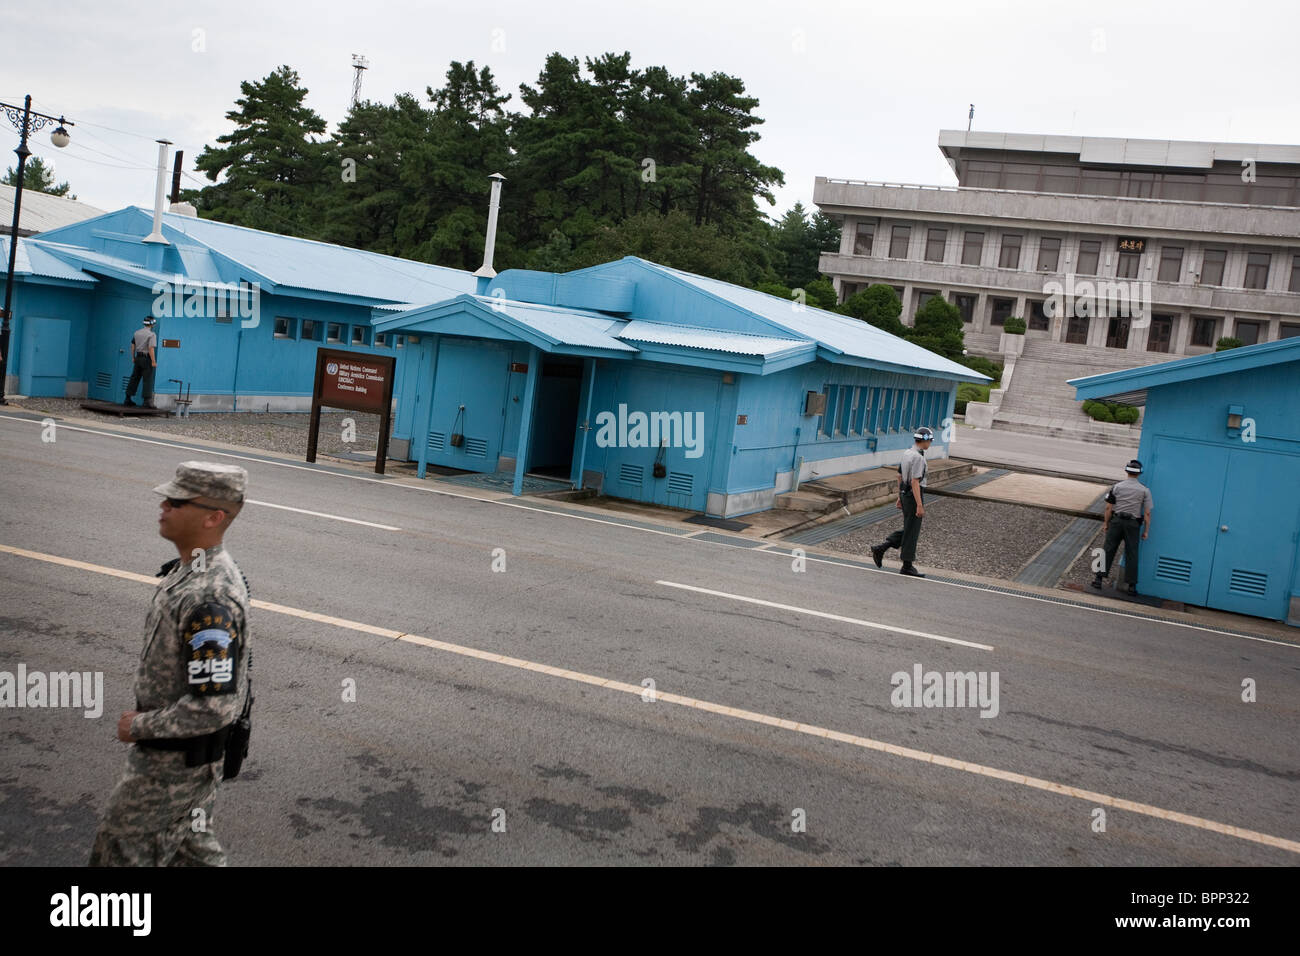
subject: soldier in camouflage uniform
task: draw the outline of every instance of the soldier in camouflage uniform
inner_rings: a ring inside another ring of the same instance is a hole
[[[215,795],[223,774],[224,730],[239,717],[248,692],[249,632],[247,624],[248,594],[246,580],[221,542],[228,526],[242,506],[247,475],[243,467],[192,461],[179,464],[175,479],[153,489],[164,497],[159,521],[160,535],[175,544],[180,556],[160,582],[151,604],[135,686],[137,709],[121,715],[117,738],[131,744],[126,772],[114,790],[94,841],[91,866],[225,865],[225,855],[212,830]]]

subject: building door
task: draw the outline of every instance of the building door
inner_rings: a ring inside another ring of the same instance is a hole
[[[19,368],[19,393],[34,397],[65,397],[69,357],[70,323],[67,319],[26,316],[24,321]]]
[[[1090,321],[1089,317],[1071,316],[1068,321],[1067,332],[1065,342],[1079,344],[1087,344]]]
[[[1155,440],[1154,453],[1147,474],[1154,501],[1152,538],[1140,550],[1139,588],[1161,597],[1273,619],[1285,619],[1295,559],[1295,530],[1300,522],[1300,498],[1278,493],[1278,489],[1300,487],[1300,456],[1161,438]]]
[[[88,398],[118,403],[122,402],[132,369],[130,345],[134,332],[143,325],[140,317],[113,316],[92,318],[87,351],[87,367],[91,375],[88,385]],[[160,384],[155,377],[155,388]]]
[[[1109,321],[1106,347],[1121,349],[1127,349],[1130,327],[1130,320],[1127,316],[1118,318],[1111,318]]]
[[[537,386],[537,396],[531,430],[530,451],[526,465],[528,472],[568,479],[572,470],[575,439],[577,433],[579,401],[582,385],[583,363],[581,359],[554,358],[540,356],[542,367]]]
[[[479,472],[493,472],[497,470],[505,419],[508,385],[509,353],[502,344],[483,340],[443,338],[439,346],[433,388],[427,458],[427,463]]]
[[[1295,531],[1300,525],[1300,500],[1293,491],[1300,487],[1300,456],[1241,448],[1230,451],[1225,492],[1219,516],[1209,590],[1209,606],[1271,619],[1285,619],[1296,551]]]
[[[1166,315],[1155,315],[1152,320],[1148,335],[1148,341],[1147,350],[1151,352],[1166,353],[1170,352],[1173,324],[1173,317]]]

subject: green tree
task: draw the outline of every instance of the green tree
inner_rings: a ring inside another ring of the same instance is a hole
[[[964,336],[960,311],[941,296],[936,295],[929,298],[916,314],[912,328],[907,332],[907,338],[915,344],[952,360],[961,359],[964,348]]]
[[[70,185],[67,181],[57,185],[54,169],[48,165],[38,156],[31,156],[25,166],[23,187],[25,191],[29,190],[76,200],[76,194],[69,195]],[[17,167],[9,167],[0,184],[12,186],[17,186]]]
[[[696,225],[687,212],[676,210],[665,216],[650,212],[632,216],[615,226],[599,226],[593,237],[576,250],[570,268],[581,268],[632,255],[674,268],[752,288],[758,277],[754,261],[746,255],[744,245],[724,235],[715,224]]]
[[[776,266],[781,281],[795,288],[806,288],[820,276],[820,257],[822,253],[838,249],[840,238],[840,228],[834,221],[819,211],[810,217],[800,201],[796,203],[772,228],[771,238]]]
[[[298,73],[283,65],[258,82],[241,82],[242,96],[225,116],[236,126],[232,132],[217,137],[218,147],[205,147],[195,164],[214,184],[195,193],[199,209],[205,217],[295,235],[314,237],[319,229],[319,207],[315,201],[324,176],[324,145],[311,137],[324,134],[326,122],[304,103],[308,91],[299,85]]]
[[[838,309],[841,313],[863,320],[869,324],[899,337],[907,337],[908,329],[899,319],[903,304],[894,289],[888,285],[876,284],[854,294]]]

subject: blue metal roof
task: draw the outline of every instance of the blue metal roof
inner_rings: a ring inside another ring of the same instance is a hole
[[[605,264],[585,271],[613,270],[625,263],[655,272],[741,310],[758,319],[775,333],[785,333],[796,339],[815,341],[819,347],[819,357],[831,362],[840,361],[916,374],[925,374],[956,381],[981,382],[992,381],[988,377],[857,319],[806,306],[797,306],[790,301],[760,292],[664,266],[634,257],[627,257],[618,263]]]
[[[15,274],[90,284],[97,283],[96,279],[53,255],[44,248],[28,239],[19,237],[15,260]],[[0,237],[0,257],[7,263],[10,237]]]
[[[430,302],[475,291],[476,279],[468,272],[312,240],[296,238],[216,221],[168,213],[163,218],[167,230],[187,237],[281,285],[299,289],[375,299],[390,302]]]
[[[1154,387],[1250,370],[1277,364],[1300,361],[1300,336],[1273,342],[1225,350],[1163,363],[1068,380],[1067,384],[1075,386],[1077,400],[1107,398],[1135,405],[1145,405],[1147,389]]]
[[[769,337],[640,320],[632,320],[616,334],[624,340],[764,357],[773,357],[803,350],[815,351],[817,343],[806,339]]]
[[[504,315],[517,322],[534,330],[556,344],[579,347],[605,349],[635,353],[636,348],[614,337],[626,323],[603,313],[514,301],[497,297],[474,295],[474,299],[497,314]]]

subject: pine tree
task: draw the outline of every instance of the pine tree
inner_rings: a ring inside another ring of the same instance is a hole
[[[69,195],[70,185],[67,181],[57,185],[53,166],[47,165],[40,156],[31,156],[25,166],[23,186],[24,190],[44,193],[76,200],[76,194]],[[17,186],[17,167],[9,167],[0,184],[12,186]]]

